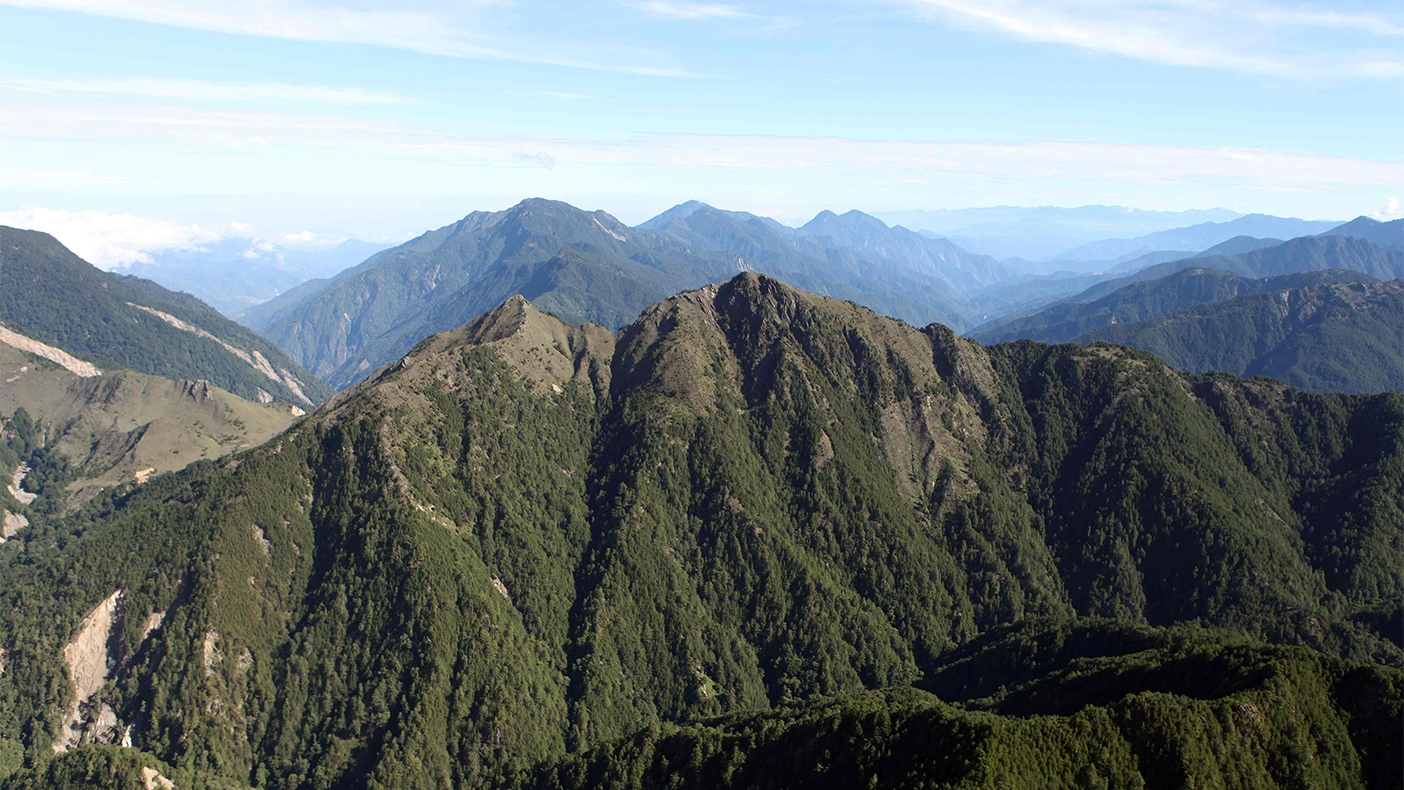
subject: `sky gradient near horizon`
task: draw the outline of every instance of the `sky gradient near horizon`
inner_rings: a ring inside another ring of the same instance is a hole
[[[1214,207],[1322,219],[1398,216],[1404,169],[1404,12],[1397,3],[1179,0],[942,0],[737,2],[469,0],[463,3],[287,0],[200,3],[177,0],[0,0],[0,220],[55,212],[133,215],[156,237],[247,232],[278,239],[399,239],[480,209],[500,209],[532,194],[561,199],[635,223],[690,197],[795,223],[822,209],[880,211],[999,205],[1117,205],[1175,210]]]

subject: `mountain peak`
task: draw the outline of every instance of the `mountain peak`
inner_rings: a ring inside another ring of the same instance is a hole
[[[439,370],[459,367],[462,350],[481,346],[492,349],[523,378],[538,383],[542,389],[559,393],[563,385],[573,380],[598,388],[608,386],[608,361],[613,353],[614,337],[605,327],[588,323],[581,326],[570,326],[556,316],[539,310],[520,293],[509,297],[498,306],[460,328],[433,335],[423,341],[398,365],[390,367],[388,371],[417,370],[413,378],[436,375]]]
[[[689,216],[701,210],[714,208],[707,203],[693,199],[676,205],[636,226],[642,229],[656,230],[663,229],[673,222],[685,219]]]

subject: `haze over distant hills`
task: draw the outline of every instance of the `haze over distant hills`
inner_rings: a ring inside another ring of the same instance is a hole
[[[1252,214],[1224,222],[1208,222],[1188,227],[1166,230],[1128,239],[1107,239],[1064,251],[1054,257],[1059,261],[1106,261],[1157,250],[1203,250],[1238,236],[1287,239],[1320,233],[1341,224],[1334,221],[1312,221]]]
[[[949,238],[966,249],[1003,259],[1015,257],[1031,260],[1041,260],[1088,242],[1111,238],[1126,238],[1206,222],[1223,222],[1241,216],[1238,212],[1219,208],[1176,212],[1132,209],[1119,206],[1091,205],[1073,208],[1004,206],[949,210],[872,212],[885,222]]]
[[[678,289],[705,284],[742,269],[764,272],[812,291],[852,300],[920,326],[935,320],[961,331],[1011,311],[1032,309],[1143,266],[1149,279],[1192,265],[1234,269],[1233,263],[1187,262],[1195,253],[1164,249],[1131,257],[1096,275],[1028,277],[1016,265],[971,253],[950,241],[888,225],[864,212],[823,212],[798,228],[746,212],[717,209],[697,200],[680,204],[631,229],[604,212],[585,212],[558,201],[531,199],[502,212],[476,212],[465,219],[378,254],[332,278],[301,283],[273,300],[241,312],[237,318],[270,338],[302,364],[342,388],[408,351],[421,337],[468,321],[493,301],[519,291],[562,317],[620,327],[649,300]],[[1179,229],[1174,240],[1219,239],[1200,256],[1242,255],[1278,245],[1276,239],[1225,235],[1244,228],[1315,229],[1320,224],[1253,215],[1229,222]],[[1348,257],[1353,249],[1345,242],[1283,271],[1319,268],[1360,268],[1363,264],[1331,261],[1336,249]]]
[[[1386,247],[1404,250],[1404,218],[1383,222],[1362,216],[1350,222],[1339,225],[1322,233],[1323,236],[1347,236],[1366,239]]]
[[[230,239],[194,248],[151,252],[149,262],[135,262],[124,268],[123,272],[157,281],[167,288],[192,294],[229,316],[268,300],[310,279],[332,276],[363,261],[372,254],[391,245],[349,240],[324,248],[295,248],[247,239]]]
[[[1356,272],[1382,281],[1404,277],[1404,252],[1379,246],[1367,240],[1344,236],[1301,237],[1281,244],[1232,255],[1208,255],[1154,265],[1126,277],[1103,279],[1080,292],[1034,312],[1001,318],[973,330],[972,337],[991,344],[1027,338],[1048,342],[1064,342],[1096,326],[1116,320],[1135,321],[1243,292],[1250,280],[1332,269]],[[1233,277],[1170,277],[1188,268],[1237,275]],[[1235,242],[1230,248],[1249,246],[1246,242]],[[1204,287],[1211,281],[1218,283],[1213,287]]]

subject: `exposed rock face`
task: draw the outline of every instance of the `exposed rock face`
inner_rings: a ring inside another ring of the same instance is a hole
[[[61,752],[76,747],[84,742],[86,722],[82,709],[110,678],[115,663],[109,649],[115,626],[119,623],[123,591],[117,590],[107,597],[84,618],[75,637],[64,649],[63,656],[75,688],[75,699],[64,722],[61,736],[54,744],[54,751]],[[117,724],[114,714],[106,725],[115,731]],[[103,727],[103,717],[100,712],[97,720],[98,730]]]
[[[17,501],[21,504],[27,505],[32,503],[36,499],[38,495],[34,493],[26,492],[23,488],[23,482],[29,471],[29,466],[22,464],[14,470],[11,481],[7,486],[8,493]]]
[[[309,405],[314,403],[302,392],[302,383],[286,370],[276,371],[262,353],[257,350],[250,352],[232,345],[204,330],[165,312],[128,301],[129,306],[152,315],[181,331],[192,333],[199,337],[212,341],[275,383],[287,386],[294,395]]]
[[[0,543],[2,543],[15,535],[22,529],[28,526],[28,520],[24,515],[10,512],[6,510],[0,509]]]
[[[175,786],[173,782],[159,773],[156,769],[149,767],[142,768],[144,784],[147,790],[172,790]]]
[[[94,377],[102,375],[102,371],[93,364],[79,359],[57,348],[40,342],[14,332],[0,325],[0,342],[47,359],[60,365],[79,377]]]

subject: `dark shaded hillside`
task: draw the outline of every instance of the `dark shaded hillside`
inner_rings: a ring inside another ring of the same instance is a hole
[[[151,281],[104,272],[83,261],[48,234],[0,226],[0,320],[26,335],[105,368],[119,367],[172,379],[203,379],[249,400],[275,398],[308,406],[323,402],[332,391],[263,338],[228,319],[191,295],[171,292]]]
[[[1193,372],[1219,371],[1248,376],[1267,376],[1307,390],[1369,393],[1404,389],[1404,279],[1386,283],[1368,282],[1325,284],[1273,290],[1202,306],[1143,321],[1104,326],[1075,338],[1079,344],[1106,341],[1152,351],[1176,368]]]
[[[571,754],[616,765],[622,777],[653,769],[652,733],[728,714],[773,757],[819,755],[831,732],[873,726],[872,750],[854,758],[875,766],[904,743],[886,723],[916,719],[913,738],[952,738],[978,724],[976,775],[1036,777],[1009,760],[1085,744],[1092,761],[1051,764],[1129,776],[1131,758],[1227,770],[1252,738],[1222,731],[1233,747],[1211,758],[1209,746],[1238,702],[1270,705],[1282,735],[1246,763],[1290,787],[1296,774],[1270,771],[1307,749],[1328,757],[1303,780],[1363,786],[1365,741],[1396,714],[1397,672],[1337,660],[1404,665],[1393,630],[1402,596],[1393,547],[1404,537],[1404,396],[1307,395],[1268,381],[1184,377],[1143,351],[1026,342],[986,349],[936,325],[921,329],[751,273],[658,303],[616,335],[599,326],[570,327],[516,297],[463,328],[436,336],[262,448],[151,481],[0,546],[0,639],[9,663],[0,680],[0,734],[40,761],[54,744],[120,738],[174,766],[276,788],[485,786],[535,776],[577,787]],[[990,630],[1023,620],[1078,616],[1157,626],[1197,623],[1313,650],[1178,657],[1174,650],[1096,669],[1130,697],[1123,703],[1055,668],[1000,691],[941,671]],[[958,712],[916,692],[864,693],[939,679],[997,711],[1055,687],[1104,710],[1041,726]],[[1136,676],[1142,663],[1182,676],[1188,667],[1244,667],[1246,699]],[[78,701],[62,656],[72,641],[108,646]],[[704,721],[680,736],[677,749],[710,761],[719,724]],[[739,743],[722,764],[744,762],[751,747]],[[824,697],[856,700],[800,711]]]
[[[681,726],[658,725],[574,757],[541,765],[514,785],[523,788],[796,788],[818,786],[930,788],[1275,787],[1312,786],[1390,788],[1398,785],[1399,716],[1404,713],[1404,672],[1355,665],[1297,649],[1266,648],[1203,632],[1136,629],[1102,622],[1051,627],[1041,624],[1001,629],[952,654],[922,686],[939,687],[939,697],[909,689],[851,695],[774,713],[739,715]]]
[[[1334,659],[1299,648],[1272,648],[1209,631],[1138,628],[1102,621],[1067,623],[1036,621],[998,629],[946,658],[923,686],[940,686],[939,696],[912,687],[852,693],[775,711],[741,713],[684,724],[658,723],[576,754],[548,759],[498,784],[504,788],[800,788],[830,786],[901,788],[1051,788],[1227,786],[1257,788],[1326,787],[1388,790],[1399,785],[1398,746],[1404,736],[1404,672]],[[22,771],[0,786],[6,790],[59,787],[145,790],[153,772],[180,787],[248,787],[198,769],[175,767],[133,749],[89,746],[51,761],[42,770]]]

